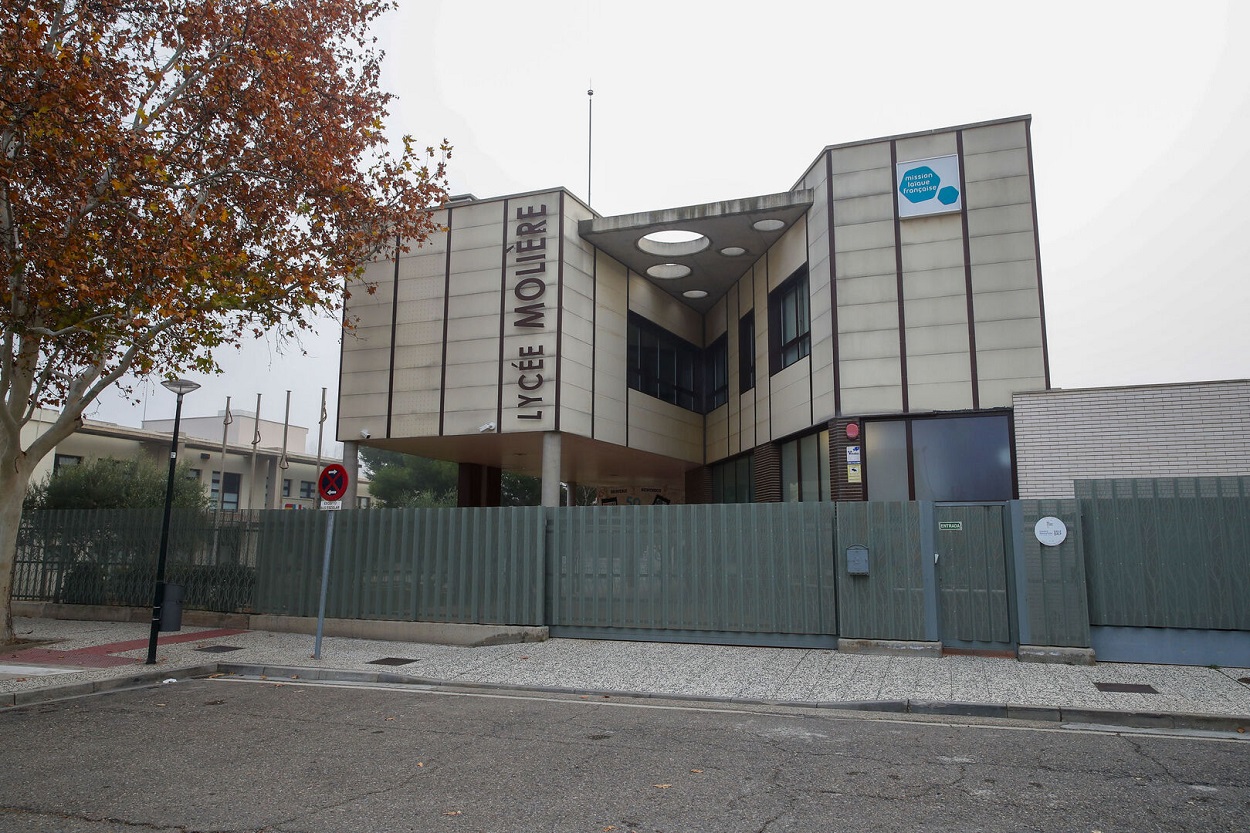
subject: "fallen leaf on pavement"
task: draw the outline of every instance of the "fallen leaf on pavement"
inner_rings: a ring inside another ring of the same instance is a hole
[[[458,816],[462,814],[462,811],[456,810],[447,811],[442,814],[448,816]]]
[[[666,789],[671,788],[672,784],[653,784],[652,786],[659,789]]]
[[[691,769],[690,771],[691,773],[700,774],[704,772],[704,770],[700,769]]]

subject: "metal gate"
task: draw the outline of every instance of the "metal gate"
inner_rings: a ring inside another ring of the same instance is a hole
[[[944,647],[990,650],[1010,650],[1015,644],[1011,623],[1006,551],[1008,543],[1004,504],[939,504],[934,508],[937,526],[935,555],[938,598],[939,637]]]

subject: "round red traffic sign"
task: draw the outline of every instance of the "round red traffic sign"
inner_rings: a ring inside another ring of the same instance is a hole
[[[318,482],[318,488],[321,498],[326,501],[336,501],[341,500],[347,491],[349,475],[343,465],[336,463],[325,466],[321,473]]]

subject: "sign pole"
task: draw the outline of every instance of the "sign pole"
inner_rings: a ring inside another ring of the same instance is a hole
[[[331,511],[328,514],[324,550],[319,606],[313,659],[321,660],[321,649],[323,634],[327,595],[328,579],[335,519],[337,512]]]
[[[329,571],[336,511],[342,508],[342,499],[348,490],[349,478],[345,468],[341,464],[333,463],[321,470],[318,480],[318,489],[321,499],[321,510],[330,512],[327,520],[319,607],[313,659],[320,659],[325,617]]]

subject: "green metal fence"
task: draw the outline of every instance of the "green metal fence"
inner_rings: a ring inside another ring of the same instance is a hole
[[[338,513],[335,522],[327,596],[327,617],[492,624],[543,625],[543,558],[544,510],[537,507],[478,509],[404,509]],[[263,555],[258,568],[257,612],[296,616],[317,616],[328,512],[264,512],[258,545]]]
[[[1102,626],[1250,630],[1250,477],[1147,479],[1074,481],[1082,515],[1091,625]]]
[[[1085,557],[1083,545],[1083,522],[1078,502],[1070,499],[1058,500],[1028,500],[1018,502],[1014,525],[1017,532],[1015,539],[1019,548],[1016,595],[1021,602],[1020,642],[1026,644],[1053,646],[1086,647],[1090,645],[1089,614]],[[1067,526],[1068,534],[1059,546],[1043,546],[1033,534],[1034,527],[1043,517],[1057,517]]]
[[[836,635],[835,564],[830,556],[834,511],[833,503],[723,505],[586,507],[553,510],[548,568],[548,622],[554,628],[681,633]]]
[[[143,606],[151,604],[162,523],[162,509],[142,510],[50,510],[25,512],[19,532],[14,577],[14,599],[57,603]],[[251,609],[255,584],[254,515],[242,513],[215,514],[177,509],[171,516],[166,581],[184,587],[184,607],[228,612]]]
[[[925,591],[920,504],[900,502],[848,503],[836,503],[837,529],[835,551],[838,567],[838,597],[840,612],[840,635],[844,637],[901,640],[923,640],[927,638],[925,623]],[[847,549],[856,545],[868,548],[869,567],[867,574],[850,575],[847,565]]]

